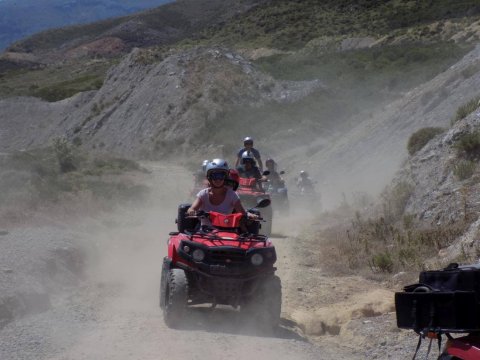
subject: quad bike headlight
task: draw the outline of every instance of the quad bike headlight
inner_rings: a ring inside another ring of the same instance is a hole
[[[256,266],[258,266],[262,264],[264,259],[262,255],[258,253],[256,253],[252,255],[251,259],[251,263]]]
[[[193,259],[198,262],[202,261],[205,257],[205,252],[203,250],[199,249],[195,249],[192,254]]]

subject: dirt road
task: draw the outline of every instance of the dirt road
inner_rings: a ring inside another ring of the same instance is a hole
[[[165,256],[167,233],[175,229],[174,221],[176,205],[189,198],[186,194],[191,184],[191,176],[183,168],[155,163],[146,165],[152,172],[151,177],[153,190],[150,202],[143,207],[119,210],[105,219],[89,219],[89,223],[96,220],[99,229],[93,236],[89,233],[90,252],[85,278],[75,286],[71,286],[53,296],[51,309],[36,315],[27,316],[5,326],[0,333],[0,359],[12,360],[23,359],[79,360],[84,359],[199,359],[207,357],[211,359],[249,359],[253,357],[264,359],[354,359],[359,357],[344,349],[313,345],[300,335],[294,323],[285,319],[276,333],[267,336],[261,333],[237,312],[229,308],[201,308],[193,310],[190,328],[181,331],[168,329],[165,325],[158,304],[158,297],[161,259]],[[282,268],[287,258],[289,237],[275,239],[281,255],[278,265],[281,276],[287,276],[287,270]],[[285,285],[283,293],[288,294],[289,288]]]

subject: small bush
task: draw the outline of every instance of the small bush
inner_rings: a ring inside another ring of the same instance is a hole
[[[410,137],[407,144],[407,148],[409,155],[413,155],[420,150],[433,138],[437,135],[444,132],[444,128],[434,127],[425,127],[413,133]]]
[[[479,107],[480,97],[478,96],[477,96],[466,103],[460,106],[457,110],[455,117],[452,121],[452,123],[454,123],[463,119],[473,112],[474,111]]]
[[[414,190],[414,186],[406,182],[401,182],[388,189],[382,194],[385,218],[386,218],[390,221],[397,220],[403,215],[405,208]]]
[[[393,271],[394,265],[393,259],[389,253],[385,252],[386,253],[380,253],[373,256],[371,264],[371,267],[373,271],[378,271],[391,273]]]
[[[463,134],[461,137],[459,137],[454,146],[457,150],[468,158],[472,159],[473,158],[477,158],[480,153],[480,131],[475,131],[477,132]]]
[[[475,162],[468,160],[462,160],[454,166],[453,172],[456,177],[460,180],[464,180],[470,178],[473,174],[475,172],[476,164]]]
[[[61,173],[66,173],[77,169],[76,168],[72,147],[65,138],[55,138],[53,141],[53,147],[60,169]]]

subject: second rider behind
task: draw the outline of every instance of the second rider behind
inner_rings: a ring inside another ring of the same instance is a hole
[[[257,179],[257,187],[261,190],[263,190],[262,184],[261,180],[267,180],[262,175],[259,169],[256,165],[255,160],[253,154],[246,150],[241,157],[241,165],[237,168],[240,178],[253,178]]]
[[[212,211],[224,214],[231,214],[233,210],[238,213],[241,213],[249,218],[254,219],[258,217],[255,214],[247,213],[243,207],[237,193],[232,189],[224,185],[229,172],[229,168],[227,162],[222,159],[214,159],[206,167],[207,171],[206,176],[210,186],[207,188],[200,191],[197,196],[191,207],[186,211],[189,216],[195,215],[196,211],[201,210],[207,212]],[[202,225],[209,225],[207,221],[202,221]]]

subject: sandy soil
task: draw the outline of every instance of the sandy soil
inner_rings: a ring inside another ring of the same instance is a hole
[[[101,223],[90,238],[87,272],[80,283],[52,297],[51,310],[22,318],[5,326],[0,333],[0,359],[50,359],[54,360],[113,359],[198,359],[207,357],[211,359],[250,359],[254,356],[261,359],[410,359],[416,340],[413,334],[396,330],[392,304],[393,294],[378,284],[356,276],[340,277],[328,276],[310,260],[320,250],[299,236],[304,215],[294,211],[292,218],[274,224],[274,241],[278,254],[278,273],[282,279],[283,291],[282,324],[275,334],[263,334],[231,308],[196,308],[191,311],[191,325],[182,331],[166,328],[158,304],[158,297],[161,261],[166,252],[166,240],[169,231],[175,230],[174,218],[177,204],[187,200],[192,177],[183,168],[157,163],[143,164],[153,171],[151,177],[153,191],[150,202],[132,209],[121,209],[101,219],[89,218],[90,223]]]

